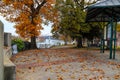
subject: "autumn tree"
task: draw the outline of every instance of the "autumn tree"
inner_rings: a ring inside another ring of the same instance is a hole
[[[31,38],[31,48],[33,49],[37,48],[36,45],[36,37],[40,35],[40,30],[44,29],[43,28],[42,23],[45,23],[49,21],[53,22],[53,24],[54,26],[57,22],[57,9],[56,11],[54,7],[55,1],[56,0],[2,0],[4,1],[0,1],[0,11],[1,15],[5,17],[7,20],[15,23],[16,33],[17,33],[22,37],[27,38]]]

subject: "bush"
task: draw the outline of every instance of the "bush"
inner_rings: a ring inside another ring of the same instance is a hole
[[[12,45],[16,44],[17,46],[18,52],[22,51],[24,47],[24,42],[20,39],[16,39],[12,40]]]

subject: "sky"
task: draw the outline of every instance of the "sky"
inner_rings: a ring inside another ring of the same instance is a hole
[[[0,15],[0,20],[3,22],[4,26],[4,32],[10,33],[15,36],[17,36],[17,34],[16,34],[14,26],[15,24],[7,21],[1,16]],[[44,26],[44,30],[41,30],[41,35],[44,36],[48,35],[52,35],[51,32],[51,24],[47,26]]]

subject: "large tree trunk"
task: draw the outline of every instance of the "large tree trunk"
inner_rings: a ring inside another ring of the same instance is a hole
[[[30,45],[31,49],[37,49],[36,42],[36,37],[34,36],[35,37],[31,37],[31,47]]]
[[[82,37],[79,37],[76,39],[77,43],[77,48],[82,48],[83,47],[82,44]]]
[[[65,38],[64,43],[65,41],[65,45],[67,45],[67,38]]]

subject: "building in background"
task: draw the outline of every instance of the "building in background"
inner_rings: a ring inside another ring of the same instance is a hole
[[[51,36],[39,36],[41,37],[37,37],[37,47],[40,48],[49,48],[53,46],[58,46],[66,44],[65,43],[63,40],[55,39]]]

